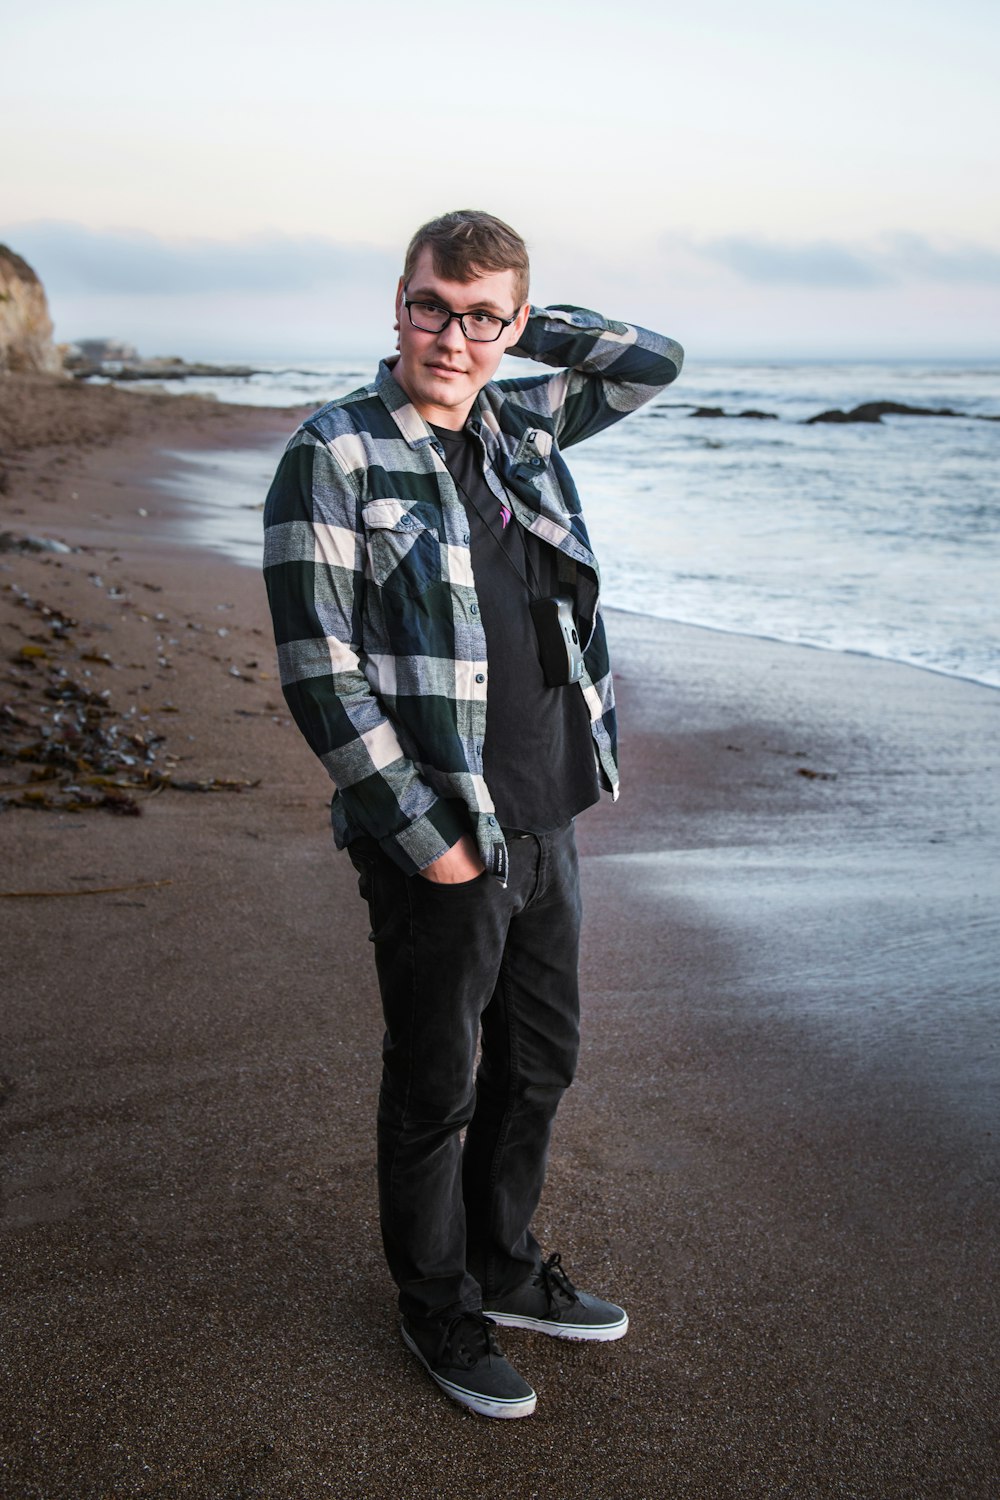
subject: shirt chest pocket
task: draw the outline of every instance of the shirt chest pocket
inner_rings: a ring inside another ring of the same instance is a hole
[[[441,553],[438,531],[401,507],[399,501],[377,501],[366,506],[363,511],[370,577],[377,586],[390,592],[413,597],[423,594],[429,586],[441,580]]]

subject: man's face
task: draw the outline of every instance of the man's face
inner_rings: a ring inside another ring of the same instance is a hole
[[[396,298],[400,356],[392,372],[420,415],[430,423],[456,430],[463,426],[479,390],[492,378],[505,351],[518,341],[528,316],[529,305],[516,309],[513,270],[485,274],[467,282],[448,281],[435,273],[431,248],[423,248],[405,289],[401,278]],[[483,312],[515,320],[494,343],[468,340],[455,319],[440,333],[425,332],[413,326],[404,303],[404,293],[410,300],[429,301],[456,313]]]

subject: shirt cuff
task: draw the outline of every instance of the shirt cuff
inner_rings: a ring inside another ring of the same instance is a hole
[[[416,874],[449,850],[469,829],[468,815],[463,803],[441,797],[427,812],[416,819],[401,831],[379,840],[380,848],[408,875]]]

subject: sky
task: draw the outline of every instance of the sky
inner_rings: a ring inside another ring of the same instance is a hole
[[[154,9],[129,0],[0,0],[1,240],[27,259],[45,283],[58,339],[119,336],[149,354],[266,360],[385,353],[392,345],[392,300],[406,242],[416,225],[449,208],[486,208],[516,226],[532,250],[532,301],[574,303],[669,332],[696,357],[995,357],[1000,351],[1000,8],[991,0],[843,0],[835,7],[804,0],[703,0],[698,7],[669,0],[517,0],[475,9],[465,0],[282,1],[173,0]]]

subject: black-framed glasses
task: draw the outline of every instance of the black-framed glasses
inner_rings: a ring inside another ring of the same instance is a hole
[[[506,318],[480,311],[474,311],[461,314],[453,312],[441,304],[431,300],[415,300],[404,296],[404,303],[412,326],[419,330],[438,334],[444,331],[453,320],[457,321],[466,340],[477,342],[492,342],[498,340],[504,329],[512,325],[516,318]]]

